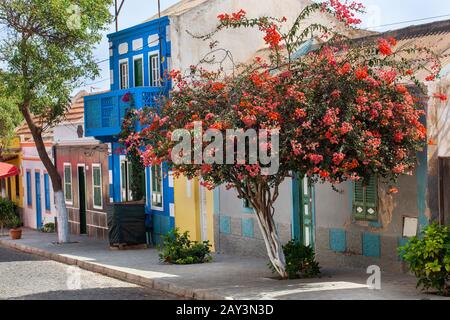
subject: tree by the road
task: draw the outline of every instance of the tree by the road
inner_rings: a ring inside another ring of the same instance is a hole
[[[46,151],[42,135],[44,131],[61,121],[70,104],[70,94],[74,89],[82,84],[83,79],[94,78],[100,72],[91,51],[101,38],[101,33],[111,18],[109,11],[111,0],[0,0],[0,28],[4,34],[0,47],[1,60],[6,64],[5,69],[1,74],[2,89],[1,96],[11,97],[16,109],[20,111],[29,127],[39,155],[51,178],[56,201],[58,224],[58,234],[59,242],[69,242],[68,220],[61,180],[56,168]]]

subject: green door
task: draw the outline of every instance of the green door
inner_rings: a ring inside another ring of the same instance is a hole
[[[314,223],[313,200],[313,188],[309,179],[305,178],[301,179],[295,178],[293,185],[294,206],[293,231],[294,239],[299,241],[306,246],[310,246],[314,248]]]
[[[78,169],[79,192],[79,203],[80,225],[80,234],[87,234],[86,208],[86,189],[85,168],[81,166]]]

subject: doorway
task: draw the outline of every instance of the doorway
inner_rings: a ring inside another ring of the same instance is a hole
[[[79,208],[80,230],[80,234],[87,234],[86,208],[86,177],[85,166],[83,165],[79,165],[78,168],[78,179],[79,191],[78,189],[79,195]]]
[[[42,225],[42,212],[41,195],[40,176],[40,172],[36,172],[35,175],[35,180],[36,208],[36,226],[38,230],[41,229]]]
[[[450,158],[445,158],[441,157],[439,160],[439,167],[438,171],[439,179],[439,222],[443,225],[450,226]]]
[[[311,182],[308,178],[294,178],[293,181],[293,238],[306,246],[314,247],[315,232],[313,202],[313,186]]]

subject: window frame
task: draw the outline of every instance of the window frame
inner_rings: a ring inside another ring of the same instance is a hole
[[[131,190],[130,186],[131,180],[131,164],[123,155],[120,160],[120,192],[121,202],[129,202],[133,201],[132,193]],[[124,191],[123,170],[122,168],[125,163],[126,167],[126,177],[125,175],[126,182],[125,189]]]
[[[145,84],[144,77],[145,79],[144,72],[145,69],[144,64],[144,58],[143,54],[138,55],[134,56],[133,57],[133,86],[136,87],[144,87],[145,85]],[[135,64],[137,60],[141,60],[142,66],[142,76],[141,78],[142,84],[138,86],[136,84],[136,66]]]
[[[130,68],[129,59],[122,59],[120,60],[119,61],[119,90],[126,90],[130,88]],[[122,74],[122,65],[126,65],[127,66],[126,73]],[[123,87],[124,81],[125,79],[122,78],[126,75],[126,87]]]
[[[63,166],[63,173],[64,180],[63,178],[64,184],[64,197],[65,203],[69,205],[73,205],[73,184],[72,167],[71,163],[64,163]],[[66,168],[69,168],[70,172],[70,182],[71,198],[69,199],[67,198],[66,187],[67,182],[66,179]]]
[[[154,52],[150,52],[148,57],[149,61],[149,86],[152,87],[160,87],[161,68],[160,57],[159,52],[155,51]],[[153,71],[157,71],[158,78],[155,82]],[[156,63],[157,69],[153,69],[154,64],[152,60],[154,58],[156,58]]]
[[[28,207],[32,207],[33,203],[32,192],[32,186],[31,188],[32,183],[31,170],[27,170],[26,173],[26,178],[25,176],[27,187],[26,185],[27,191],[27,205]]]
[[[51,211],[51,205],[50,194],[51,196],[49,176],[48,173],[44,173],[44,204],[46,211]]]
[[[96,164],[92,164],[92,194],[93,208],[95,209],[102,210],[103,208],[103,188],[102,169],[101,164],[97,163]],[[95,189],[97,188],[101,189],[100,190],[100,206],[96,205],[95,200]],[[95,183],[94,175],[95,169],[99,169],[99,176],[100,182],[96,187]]]
[[[20,179],[19,175],[16,175],[15,178],[15,187],[16,199],[20,199]]]
[[[364,186],[362,184],[363,182],[354,181],[352,184],[352,190],[353,194],[352,203],[352,215],[355,220],[358,221],[376,222],[379,221],[379,209],[378,184],[379,182],[377,176],[371,177],[368,185]],[[368,186],[373,188],[372,192],[373,196],[373,203],[368,200],[367,190]],[[362,195],[362,201],[357,201],[357,188],[363,188],[359,191]],[[371,208],[376,213],[371,214],[368,212]],[[357,211],[362,207],[362,212]],[[373,178],[374,180],[373,185],[371,185]]]
[[[161,180],[160,178],[161,184],[161,192],[160,190],[161,198],[161,207],[154,205],[153,198],[154,191],[153,188],[153,168],[157,166],[151,166],[150,169],[150,205],[152,210],[160,211],[164,211],[164,185],[163,168],[161,164],[160,166],[158,166],[160,169],[160,174]]]

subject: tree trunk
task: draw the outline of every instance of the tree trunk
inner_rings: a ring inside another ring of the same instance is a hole
[[[276,271],[283,279],[287,279],[288,277],[286,270],[286,262],[284,253],[282,247],[281,241],[277,230],[275,224],[273,217],[271,213],[271,207],[267,208],[262,208],[259,210],[255,210],[256,212],[258,223],[265,243],[269,258],[272,264]]]
[[[279,184],[285,179],[281,176],[280,179],[276,182],[272,188],[265,181],[244,181],[237,179],[235,181],[236,190],[242,199],[247,199],[252,205],[257,216],[258,223],[264,240],[269,258],[275,270],[283,279],[287,279],[288,275],[286,271],[286,261],[278,231],[276,228],[273,216],[275,212],[273,205],[278,198],[279,194]]]
[[[70,242],[69,227],[67,209],[65,203],[62,185],[62,180],[55,165],[50,158],[47,152],[45,144],[42,137],[42,129],[35,124],[29,111],[29,104],[25,103],[20,108],[30,130],[34,140],[38,154],[48,173],[52,182],[56,205],[58,228],[58,243],[66,243]]]

